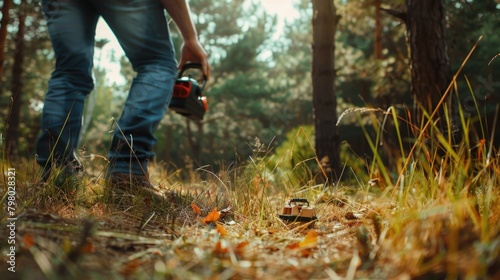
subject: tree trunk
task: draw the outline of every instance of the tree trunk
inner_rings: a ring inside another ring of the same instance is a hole
[[[3,76],[3,69],[5,58],[5,53],[7,34],[7,28],[9,21],[9,12],[12,5],[13,0],[5,0],[3,1],[2,12],[2,19],[0,25],[0,82]],[[0,95],[1,97],[1,93],[0,91]]]
[[[15,39],[15,44],[17,47],[14,57],[14,62],[12,70],[12,81],[11,85],[12,99],[12,106],[7,120],[6,141],[6,154],[7,158],[12,159],[17,156],[17,144],[19,140],[19,130],[21,113],[23,84],[22,77],[24,70],[23,64],[24,60],[24,55],[25,43],[24,41],[26,13],[25,8],[25,1],[23,0],[21,3],[19,10],[18,23],[19,21],[18,30]]]
[[[374,0],[375,14],[375,32],[374,49],[374,53],[375,59],[382,59],[382,25],[381,4],[381,0]]]
[[[407,32],[410,54],[411,84],[411,92],[415,99],[416,103],[416,109],[415,113],[418,122],[423,120],[423,109],[430,115],[433,111],[445,92],[452,79],[452,74],[449,60],[447,44],[445,34],[445,17],[444,0],[406,0],[407,8]],[[446,119],[444,113],[444,107],[440,109],[437,116],[440,120],[439,127],[445,131],[447,130],[451,135],[453,144],[458,142],[459,132],[457,128],[458,103],[451,93],[447,103],[448,109],[448,114],[451,120],[451,124],[446,124]]]
[[[331,185],[340,175],[340,146],[337,125],[336,127],[337,115],[336,111],[337,107],[335,88],[335,80],[336,76],[335,69],[335,36],[338,20],[338,16],[336,13],[336,8],[333,0],[312,0],[313,8],[313,16],[312,20],[313,34],[312,51],[313,49],[312,70],[313,100],[315,131],[315,144],[316,154],[322,166],[328,181]]]

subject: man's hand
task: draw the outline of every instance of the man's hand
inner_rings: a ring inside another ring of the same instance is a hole
[[[172,18],[181,34],[184,41],[181,51],[181,58],[178,66],[180,70],[181,67],[188,62],[197,63],[202,63],[202,70],[208,81],[210,74],[210,67],[207,59],[207,55],[197,38],[197,33],[190,15],[190,9],[187,0],[160,0],[163,6]]]
[[[196,63],[200,63],[202,66],[202,70],[208,81],[210,74],[210,66],[208,60],[207,54],[197,39],[192,40],[186,40],[183,44],[181,50],[181,56],[180,61],[178,65],[178,69],[181,69],[185,64],[189,62]]]

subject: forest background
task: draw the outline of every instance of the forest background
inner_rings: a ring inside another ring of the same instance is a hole
[[[209,110],[201,123],[192,122],[172,112],[167,113],[157,132],[156,161],[170,170],[178,170],[183,177],[189,176],[195,167],[208,166],[215,171],[235,170],[247,161],[249,155],[255,154],[257,143],[273,153],[283,153],[292,148],[296,163],[314,157],[314,151],[309,143],[313,143],[313,113],[311,76],[312,6],[311,1],[299,0],[293,1],[298,16],[285,19],[283,26],[277,25],[277,17],[267,11],[257,2],[243,0],[231,1],[192,0],[190,3],[200,39],[210,55],[212,77],[204,92],[209,101]],[[375,12],[381,7],[396,11],[405,9],[405,2],[398,0],[376,1],[367,0],[351,1],[336,1],[337,13],[341,16],[337,28],[335,45],[337,116],[349,108],[380,108],[384,111],[392,106],[402,114],[411,107],[409,60],[404,23],[389,13]],[[47,83],[54,64],[53,54],[38,0],[14,0],[9,12],[0,87],[0,129],[3,149],[10,142],[8,156],[13,162],[32,161],[35,155],[34,144],[39,132],[41,110]],[[477,125],[481,117],[491,126],[473,136],[476,141],[487,138],[490,131],[495,107],[498,102],[500,59],[492,60],[500,49],[499,22],[500,0],[446,0],[446,33],[452,72],[456,71],[480,35],[483,39],[460,75],[457,85],[464,114]],[[112,78],[105,66],[102,50],[109,40],[101,39],[96,42],[94,76],[96,89],[89,95],[81,137],[81,154],[96,166],[104,166],[114,121],[118,118],[134,73],[125,57],[114,56],[114,61],[120,64],[122,79]],[[341,165],[348,168],[342,179],[359,176],[368,172],[366,166],[373,154],[362,127],[378,121],[367,114],[349,114],[343,116],[338,125],[341,144]],[[400,148],[387,136],[383,149],[388,166],[396,163],[392,151]],[[181,41],[174,26],[170,23],[174,44],[178,47]],[[298,134],[309,137],[310,141],[296,142]],[[315,161],[310,161],[310,168],[314,170]],[[479,104],[477,108],[471,95]]]

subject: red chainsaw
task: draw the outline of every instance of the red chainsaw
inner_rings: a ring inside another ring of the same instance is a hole
[[[181,68],[174,86],[173,95],[169,108],[182,115],[192,120],[197,121],[203,120],[204,115],[208,108],[207,98],[202,94],[206,83],[206,76],[202,72],[202,65],[198,63],[187,63]],[[193,76],[193,72],[198,74],[199,79],[197,79]]]

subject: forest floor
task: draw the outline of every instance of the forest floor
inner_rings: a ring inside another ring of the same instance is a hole
[[[172,201],[168,207],[152,210],[149,201],[140,201],[126,208],[104,203],[99,198],[102,194],[102,179],[83,180],[84,188],[74,197],[68,198],[59,190],[42,190],[18,179],[16,196],[17,208],[14,222],[4,215],[1,221],[1,250],[0,279],[7,279],[459,279],[500,279],[500,210],[498,181],[492,177],[492,182],[475,191],[476,195],[462,194],[450,200],[449,191],[425,200],[407,192],[404,197],[381,184],[374,184],[369,188],[332,187],[326,190],[320,185],[301,188],[288,194],[278,191],[263,179],[250,179],[244,190],[227,187],[220,178],[196,184],[163,184],[164,189],[175,190],[185,198],[182,203]],[[279,217],[285,203],[291,196],[307,198],[316,209],[318,221],[308,224],[285,224]],[[15,246],[15,255],[12,259],[11,246]],[[9,243],[11,234],[15,241],[14,245]],[[8,198],[1,201],[7,206]]]

